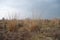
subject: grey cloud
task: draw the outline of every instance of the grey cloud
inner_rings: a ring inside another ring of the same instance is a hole
[[[34,13],[35,19],[37,14],[38,16],[38,18],[42,16],[44,18],[49,18],[54,16],[55,13],[55,16],[59,16],[60,14],[59,15],[60,11],[59,12],[60,8],[59,10],[60,6],[59,8],[60,3],[59,0],[0,0],[1,3],[0,4],[1,8],[3,6],[7,6],[11,8],[14,8],[18,10],[22,10],[22,11],[26,13],[23,13],[25,15],[23,16],[32,17],[32,11],[36,10],[36,14],[35,15]],[[25,12],[25,11],[26,11],[27,12]],[[39,12],[39,13],[38,14],[38,12]]]

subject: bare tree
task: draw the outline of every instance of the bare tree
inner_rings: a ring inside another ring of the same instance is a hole
[[[18,18],[18,16],[16,12],[11,14],[8,13],[8,16],[9,20],[17,20]]]

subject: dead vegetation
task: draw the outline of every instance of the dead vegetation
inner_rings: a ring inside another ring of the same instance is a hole
[[[47,20],[19,20],[17,21],[17,20],[7,20],[7,21],[6,20],[4,22],[3,21],[0,21],[0,29],[1,29],[1,27],[4,27],[2,30],[5,32],[2,32],[2,35],[0,37],[1,40],[60,40],[60,20],[55,20],[55,19],[54,20],[49,20],[47,19]],[[0,31],[0,34],[1,34],[1,31]],[[4,31],[3,29],[5,29]],[[3,22],[3,23],[2,22]],[[2,23],[2,24],[1,24]],[[4,24],[4,25],[3,24]]]

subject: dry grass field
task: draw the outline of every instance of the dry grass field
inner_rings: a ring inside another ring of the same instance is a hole
[[[42,19],[38,20],[0,20],[0,40],[60,40],[60,19],[54,19],[50,20],[46,19]]]

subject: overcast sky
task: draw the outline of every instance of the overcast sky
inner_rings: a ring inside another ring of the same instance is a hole
[[[15,15],[13,14],[17,15],[17,17],[22,19],[25,18],[56,18],[54,17],[59,18],[60,18],[60,0],[0,0],[0,19],[3,17],[8,18],[13,15]],[[34,16],[33,17],[33,15],[34,15]]]

